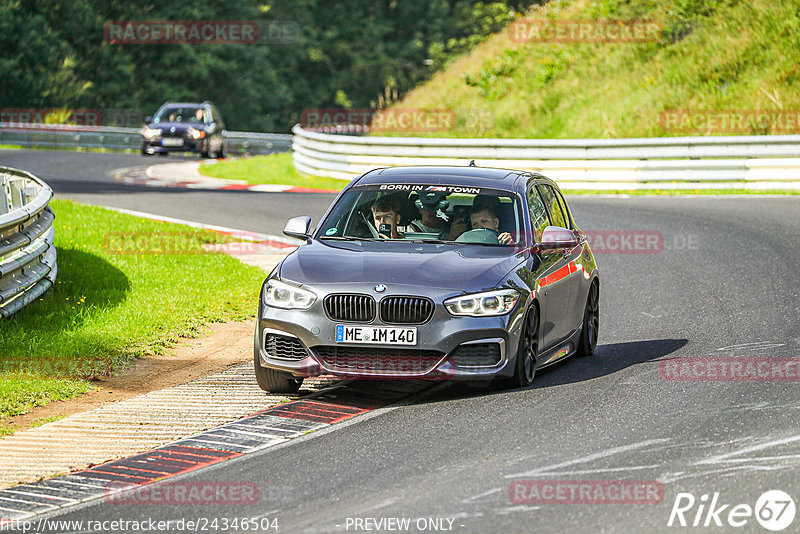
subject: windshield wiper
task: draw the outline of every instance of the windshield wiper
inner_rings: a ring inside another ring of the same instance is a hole
[[[416,243],[442,244],[453,244],[456,242],[452,241],[443,240],[432,238],[429,239],[423,238],[421,239],[404,240],[407,242]]]
[[[384,239],[374,238],[361,237],[347,236],[323,236],[318,239],[325,240],[330,240],[351,241],[385,241]]]

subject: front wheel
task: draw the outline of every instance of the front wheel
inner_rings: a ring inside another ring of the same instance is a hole
[[[516,362],[514,376],[507,381],[508,387],[525,387],[531,384],[534,378],[536,370],[536,364],[538,353],[538,330],[539,322],[536,308],[532,305],[527,314],[523,328],[523,332],[520,340]]]
[[[589,356],[594,354],[597,345],[599,328],[599,290],[597,282],[593,282],[590,287],[589,293],[587,299],[582,326],[582,330],[577,351],[578,356]]]
[[[271,393],[294,393],[299,389],[303,382],[303,378],[296,378],[289,373],[280,371],[274,369],[263,367],[260,362],[258,347],[254,351],[254,366],[256,379],[259,386],[262,390]]]

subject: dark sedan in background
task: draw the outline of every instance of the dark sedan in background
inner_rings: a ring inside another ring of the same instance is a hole
[[[329,208],[316,230],[312,232],[309,217],[292,218],[283,233],[306,241],[278,265],[263,283],[255,339],[254,363],[258,384],[268,392],[296,391],[304,377],[325,374],[353,377],[500,380],[512,386],[526,386],[532,382],[536,370],[574,354],[591,355],[596,348],[599,322],[599,279],[597,266],[584,234],[577,226],[557,185],[543,176],[525,172],[473,167],[397,167],[371,171],[350,183]]]
[[[204,158],[224,158],[226,150],[225,143],[225,125],[218,109],[209,101],[200,104],[190,103],[174,103],[168,102],[161,106],[154,116],[145,118],[146,125],[141,130],[142,139],[141,150],[142,155],[160,154],[165,156],[170,152],[197,152]]]

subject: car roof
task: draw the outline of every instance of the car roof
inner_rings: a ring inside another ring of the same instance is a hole
[[[473,166],[400,166],[377,169],[364,174],[353,186],[401,183],[405,184],[437,184],[512,190],[519,176],[525,174],[523,171]]]
[[[162,108],[167,107],[191,107],[198,108],[206,106],[208,104],[207,102],[201,103],[195,103],[173,102],[166,102],[161,106]]]

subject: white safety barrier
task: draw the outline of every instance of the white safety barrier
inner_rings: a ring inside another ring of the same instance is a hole
[[[99,148],[122,150],[139,150],[142,142],[140,130],[136,128],[78,126],[73,125],[14,123],[0,122],[0,143],[4,144],[36,147]],[[226,142],[226,150],[230,155],[247,154],[266,154],[288,151],[291,147],[291,134],[282,134],[226,131],[224,135]]]
[[[55,282],[57,270],[53,223],[54,215],[49,206],[53,190],[44,182],[30,173],[12,168],[0,167],[0,318],[10,316],[45,292]]]
[[[626,139],[585,139],[563,140],[523,139],[476,139],[354,136],[324,134],[305,130],[298,125],[293,128],[294,164],[299,171],[313,175],[349,179],[374,168],[401,165],[466,165],[473,158],[479,166],[519,169],[539,172],[573,188],[611,189],[653,183],[659,187],[676,182],[679,186],[726,187],[738,182],[761,188],[800,189],[800,135],[774,136],[692,137]]]

